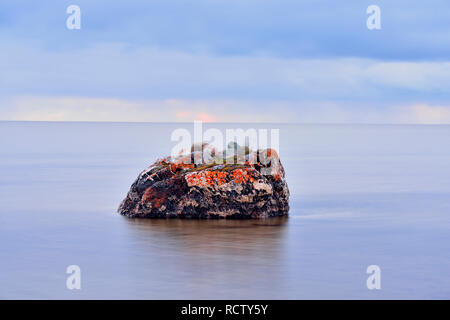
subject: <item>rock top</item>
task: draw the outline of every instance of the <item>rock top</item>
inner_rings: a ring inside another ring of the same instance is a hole
[[[143,171],[139,175],[132,185],[126,197],[119,206],[118,213],[130,217],[155,218],[263,218],[287,215],[289,210],[289,192],[285,177],[284,169],[276,152],[272,149],[260,150],[251,152],[247,149],[242,156],[224,159],[223,154],[216,155],[213,149],[208,161],[204,161],[203,151],[205,144],[199,152],[192,149],[190,154],[160,159]]]

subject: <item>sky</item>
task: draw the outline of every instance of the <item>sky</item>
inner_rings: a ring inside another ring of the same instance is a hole
[[[224,122],[365,123],[450,124],[450,2],[442,0],[417,1],[353,0],[344,1],[298,0],[198,0],[106,1],[102,0],[42,1],[1,0],[0,8],[0,120],[57,121],[132,121],[183,122],[196,120]],[[369,30],[365,24],[369,16],[365,11],[369,5],[379,5],[381,12],[381,30]],[[81,30],[68,30],[66,8],[74,4],[81,8]]]

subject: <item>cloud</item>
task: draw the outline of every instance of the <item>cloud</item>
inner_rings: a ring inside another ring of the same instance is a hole
[[[48,121],[104,121],[127,122],[191,122],[195,120],[200,120],[204,122],[230,122],[234,123],[243,122],[302,123],[354,123],[387,124],[450,124],[450,106],[439,106],[423,104],[401,105],[393,105],[389,107],[352,108],[335,102],[289,101],[227,100],[190,100],[176,99],[154,100],[133,100],[102,98],[74,97],[37,97],[25,96],[1,102],[0,114],[3,120]]]
[[[59,50],[91,47],[100,41],[125,43],[130,46],[147,47],[159,47],[168,50],[187,52],[206,52],[221,56],[251,56],[263,53],[274,57],[303,58],[316,58],[355,57],[387,60],[426,60],[447,59],[450,53],[448,13],[450,5],[447,0],[413,1],[407,0],[376,0],[382,11],[382,30],[373,32],[366,29],[366,7],[373,2],[350,0],[338,4],[334,1],[262,0],[198,0],[194,1],[166,0],[144,1],[76,0],[82,11],[82,29],[78,32],[70,32],[65,27],[66,9],[70,2],[49,0],[34,1],[18,0],[1,0],[0,5],[0,35],[3,44],[9,41],[37,39],[47,48]]]
[[[450,92],[450,62],[377,62],[369,65],[365,71],[365,77],[374,83],[386,87],[399,88],[420,91],[437,91]]]
[[[72,33],[65,28],[66,4],[45,0],[38,4],[17,0],[0,3],[0,35],[2,42],[0,53],[0,120],[103,121],[192,121],[196,119],[207,121],[244,122],[252,121],[322,123],[448,123],[448,107],[450,103],[450,44],[446,41],[450,28],[447,11],[449,4],[442,0],[413,4],[407,0],[391,1],[379,0],[382,11],[382,30],[371,32],[365,27],[366,5],[354,0],[342,5],[335,5],[328,1],[312,1],[200,0],[194,4],[171,0],[139,1],[78,1],[82,11],[82,29]]]
[[[411,119],[409,120],[413,123],[426,124],[450,124],[450,106],[430,106],[422,104],[417,104],[419,105],[414,105],[410,107],[410,115]]]
[[[272,103],[253,101],[209,100],[187,100],[175,99],[153,100],[132,100],[105,98],[75,97],[53,97],[23,96],[7,100],[3,100],[0,104],[0,116],[2,120],[33,121],[108,121],[143,122],[190,122],[196,120],[200,120],[204,122],[231,122],[278,121],[285,122],[289,121],[289,116],[283,116],[279,114],[279,108],[285,102]],[[264,114],[255,110],[263,105],[266,110]]]
[[[4,96],[38,95],[43,96],[82,96],[134,99],[208,99],[237,100],[241,99],[304,100],[337,100],[358,101],[367,103],[394,100],[406,102],[423,101],[430,103],[450,103],[450,61],[388,62],[370,59],[345,58],[327,59],[284,59],[265,56],[219,56],[172,51],[159,48],[131,48],[118,44],[103,44],[87,49],[79,49],[68,52],[56,52],[22,46],[5,47],[0,53],[0,93]],[[442,101],[445,93],[448,101]]]

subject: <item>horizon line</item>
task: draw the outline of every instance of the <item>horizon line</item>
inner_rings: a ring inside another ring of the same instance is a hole
[[[211,121],[205,122],[201,122],[208,125],[211,124],[271,124],[294,125],[357,125],[380,126],[450,126],[450,123],[386,123],[342,122],[270,122],[266,121],[256,122],[217,122]],[[0,123],[49,123],[53,124],[60,123],[72,123],[109,124],[192,124],[196,121],[200,121],[201,120],[189,121],[114,121],[74,120],[0,120]]]

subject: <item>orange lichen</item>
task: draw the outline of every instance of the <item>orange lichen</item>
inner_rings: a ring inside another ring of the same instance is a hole
[[[172,173],[175,173],[184,169],[189,169],[194,167],[194,165],[193,164],[179,163],[171,163],[170,166],[170,171],[171,169]]]
[[[267,157],[271,158],[274,157],[272,158],[277,158],[277,159],[279,158],[277,153],[276,150],[275,150],[271,148],[270,148],[266,150]]]
[[[157,208],[158,208],[164,203],[166,199],[166,195],[163,193],[159,192],[153,188],[149,187],[151,188],[146,189],[143,196],[141,200],[141,204],[150,203],[151,203],[152,207]]]
[[[237,169],[231,172],[223,171],[215,171],[209,170],[191,173],[186,175],[186,180],[190,185],[205,186],[205,187],[219,185],[219,186],[231,181],[238,183],[254,182],[256,180],[249,171],[251,169],[244,168],[242,169]]]
[[[253,182],[256,180],[248,173],[248,169],[238,169],[233,171],[233,181],[236,183],[245,183],[249,181]]]
[[[186,175],[186,179],[189,184],[194,185],[208,186],[221,185],[227,182],[226,181],[226,180],[228,173],[224,172],[216,171],[200,171],[202,172],[197,172]]]

